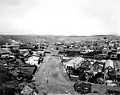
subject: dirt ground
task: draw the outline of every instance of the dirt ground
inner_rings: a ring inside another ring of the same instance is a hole
[[[42,63],[38,72],[36,76],[36,79],[37,87],[40,93],[46,92],[48,93],[59,94],[57,93],[62,94],[64,94],[69,92],[72,93],[74,92],[74,90],[72,86],[73,85],[70,81],[66,73],[64,71],[63,73],[63,68],[62,64],[61,64],[59,59],[57,57],[49,55],[47,55],[44,59],[43,63]]]

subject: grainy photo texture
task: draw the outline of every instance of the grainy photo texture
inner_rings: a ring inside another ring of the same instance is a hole
[[[120,95],[120,27],[120,0],[0,0],[0,95]]]

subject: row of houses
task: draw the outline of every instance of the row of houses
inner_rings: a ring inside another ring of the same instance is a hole
[[[61,62],[62,62],[65,69],[65,71],[68,75],[71,81],[82,81],[99,85],[105,85],[109,87],[109,86],[114,87],[114,86],[119,88],[120,86],[120,63],[119,65],[120,59],[120,42],[118,39],[106,38],[101,38],[96,40],[90,41],[84,41],[72,43],[62,43],[56,44],[56,47],[59,52]],[[77,82],[76,84],[78,84]],[[79,86],[78,88],[80,88]]]
[[[120,69],[113,60],[99,60],[91,59],[87,59],[80,57],[73,57],[75,58],[68,59],[68,58],[66,59],[67,61],[63,61],[64,68],[66,69],[66,73],[69,75],[70,79],[79,80],[83,80],[83,81],[87,80],[89,82],[95,83],[99,84],[99,83],[103,84],[108,82],[108,80],[112,81],[112,82],[109,86],[114,84],[114,86],[120,86],[119,84],[120,80],[120,74],[119,69]],[[116,83],[116,84],[114,83],[115,81]],[[62,59],[64,60],[64,58]],[[87,77],[86,75],[87,73]]]
[[[87,53],[99,51],[102,52],[98,54],[106,55],[106,56],[115,59],[113,58],[120,59],[120,41],[118,40],[116,40],[108,38],[100,38],[102,39],[98,39],[94,41],[82,41],[75,43],[77,42],[71,43],[59,43],[54,45],[56,45],[56,49],[59,50],[60,55],[61,54],[66,54],[68,56],[75,56],[85,53]]]
[[[42,49],[37,49],[33,46],[35,45],[21,44],[14,44],[8,45],[8,44],[6,45],[2,45],[0,48],[0,67],[3,67],[1,68],[0,69],[0,95],[15,95],[16,92],[17,94],[18,95],[30,95],[35,94],[33,95],[38,95],[38,92],[36,88],[35,81],[35,75],[39,67],[43,60],[45,55],[45,51]],[[11,84],[11,82],[12,80],[14,84]],[[3,75],[4,73],[4,77]],[[4,88],[3,86],[4,84]],[[18,89],[15,89],[16,88]]]

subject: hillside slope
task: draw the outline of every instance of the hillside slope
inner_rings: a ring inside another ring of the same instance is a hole
[[[90,40],[88,41],[93,40],[95,40],[106,36],[106,35],[101,35],[87,36],[46,36],[32,35],[0,35],[0,44],[11,43],[10,39],[17,41],[20,41],[26,43],[24,42],[29,43],[33,43],[31,44],[42,42],[55,42],[59,41],[66,42],[71,42],[85,40]],[[109,37],[115,39],[120,39],[119,36],[111,35],[107,35],[108,38]]]

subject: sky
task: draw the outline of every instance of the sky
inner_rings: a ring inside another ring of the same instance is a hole
[[[72,36],[70,35],[81,36],[100,35],[116,34],[120,35],[120,5],[120,0],[0,0],[0,32],[1,34],[22,35],[26,34],[35,35],[59,35]]]

